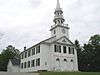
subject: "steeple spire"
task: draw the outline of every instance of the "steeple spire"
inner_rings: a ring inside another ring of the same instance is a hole
[[[60,5],[59,0],[57,0],[57,4],[56,9],[60,8]]]
[[[63,25],[65,20],[63,17],[62,13],[63,14],[62,8],[61,10],[59,0],[57,0],[57,3],[56,8],[54,14],[55,14],[53,22],[56,24],[54,25]]]

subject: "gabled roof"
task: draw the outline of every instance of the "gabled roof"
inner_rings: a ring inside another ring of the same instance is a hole
[[[54,37],[43,41],[41,41],[49,44],[54,43],[59,43],[68,45],[75,46],[66,36],[62,36],[61,38],[57,39],[56,40],[56,36]],[[61,42],[60,40],[64,41],[61,39],[64,39],[65,41],[65,42]],[[50,42],[50,40],[51,40],[51,41]],[[68,42],[66,42],[66,41],[67,41]]]
[[[21,54],[26,51],[27,51],[32,48],[42,43],[43,44],[51,44],[46,41],[50,41],[53,40],[57,37],[55,36],[52,37],[48,38],[34,45],[20,53]]]
[[[10,59],[11,63],[15,66],[19,66],[20,64],[20,60],[18,59]]]
[[[26,51],[27,51],[36,46],[42,44],[49,44],[49,45],[53,43],[64,44],[65,45],[72,46],[76,46],[65,36],[60,37],[62,38],[56,39],[56,36],[52,36],[54,37],[51,37],[40,42],[36,44],[24,51],[19,54],[21,54]],[[66,43],[62,42],[59,42],[59,40],[63,39],[63,38],[67,40],[69,43],[65,42]]]

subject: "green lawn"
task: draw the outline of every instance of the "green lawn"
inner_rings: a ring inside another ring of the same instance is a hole
[[[100,72],[41,72],[40,75],[100,75]]]

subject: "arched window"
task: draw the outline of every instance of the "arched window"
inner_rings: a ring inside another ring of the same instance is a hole
[[[54,34],[56,34],[56,31],[54,29]]]
[[[60,20],[58,20],[58,24],[60,24]]]
[[[57,23],[55,20],[55,25]]]
[[[56,61],[60,61],[59,57],[58,59],[57,57]]]
[[[71,58],[71,62],[74,62],[73,58],[72,60]]]
[[[67,59],[62,60],[65,61],[67,62]]]
[[[61,21],[61,25],[63,23],[62,19]]]

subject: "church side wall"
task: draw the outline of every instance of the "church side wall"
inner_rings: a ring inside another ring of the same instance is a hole
[[[41,51],[42,49],[41,54],[41,68],[42,70],[46,70],[49,71],[51,66],[51,54],[50,45],[42,44],[41,47]]]
[[[39,47],[40,45],[40,53],[36,54],[36,50],[35,53],[35,55],[30,55],[29,57],[22,59],[21,58],[21,63],[22,63],[26,62],[26,68],[24,68],[22,69],[21,67],[20,71],[23,72],[32,72],[40,70],[42,66],[41,65],[42,64],[41,61],[42,54],[41,56],[42,50],[42,45],[40,43]],[[28,66],[27,62],[30,61],[31,62],[33,60],[35,60],[35,65],[34,63],[35,66],[33,67],[31,67],[31,63],[30,62],[30,67],[28,69],[27,65]],[[36,65],[36,59],[40,58],[40,62],[40,66],[36,66]],[[32,50],[31,52],[30,54],[32,54]],[[29,49],[31,50],[33,49]],[[25,55],[25,52],[24,53]],[[23,65],[23,67],[24,67],[24,66]]]

